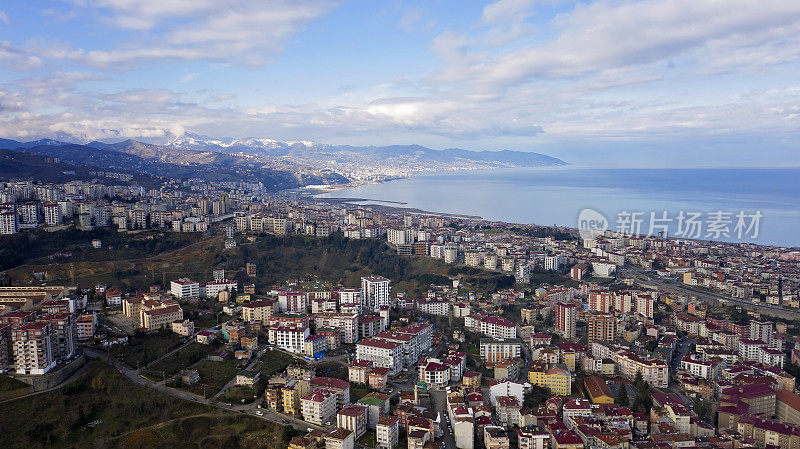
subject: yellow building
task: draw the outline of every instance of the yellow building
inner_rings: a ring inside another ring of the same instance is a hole
[[[576,367],[577,353],[573,352],[560,352],[560,363],[564,364],[570,372],[574,372]]]
[[[555,395],[560,395],[565,396],[571,394],[572,386],[572,378],[570,372],[566,369],[555,367],[546,370],[539,366],[533,366],[528,373],[528,379],[531,384],[547,388]]]
[[[613,361],[609,359],[603,359],[602,361],[601,370],[601,374],[605,376],[613,376],[615,373],[615,365]]]
[[[597,404],[614,404],[614,399],[604,379],[597,376],[590,376],[584,379],[584,385],[587,392],[592,403]]]
[[[462,376],[462,385],[465,387],[480,387],[482,381],[482,377],[481,373],[476,372],[472,371],[465,371]]]
[[[287,449],[316,449],[317,443],[313,438],[303,437],[294,437],[291,441]]]
[[[304,380],[299,380],[297,381],[288,383],[281,392],[284,413],[296,415],[300,413],[300,405],[301,407],[300,399],[310,393],[310,385],[308,381]]]

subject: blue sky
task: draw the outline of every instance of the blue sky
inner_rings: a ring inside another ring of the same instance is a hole
[[[507,149],[544,152],[580,165],[631,166],[800,166],[800,2],[789,0],[758,2],[750,0],[604,0],[573,2],[555,0],[441,1],[230,0],[115,0],[11,1],[0,4],[0,136],[25,140],[44,137],[81,141],[135,138],[163,141],[186,132],[229,137],[260,137],[357,145],[418,143],[434,148]]]

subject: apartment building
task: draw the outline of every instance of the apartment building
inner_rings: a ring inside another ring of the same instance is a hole
[[[97,323],[96,321],[96,317],[93,313],[89,315],[83,315],[76,319],[76,323],[77,341],[86,341],[94,338],[95,328]]]
[[[341,339],[344,344],[354,344],[359,338],[359,314],[331,313],[327,312],[315,314],[313,317],[316,329],[325,328],[333,328],[341,330]]]
[[[632,379],[636,377],[637,373],[641,372],[643,379],[651,385],[660,388],[667,388],[669,381],[669,372],[668,367],[665,361],[656,359],[647,359],[627,351],[621,351],[615,354],[614,360],[616,364],[618,372],[625,377]]]
[[[356,404],[349,404],[337,412],[337,427],[349,430],[354,433],[356,440],[360,439],[366,432],[367,428],[367,407]]]
[[[390,295],[390,280],[381,276],[373,275],[375,276],[362,277],[361,297],[365,307],[373,311],[378,311],[382,306],[391,306]]]
[[[486,364],[491,365],[502,361],[509,358],[518,358],[521,356],[522,340],[516,338],[505,340],[482,338],[480,341],[480,355],[482,359]]]
[[[264,300],[262,301],[257,301],[246,303],[242,305],[242,319],[246,322],[250,322],[266,324],[269,323],[270,319],[274,313],[278,311],[278,305],[276,300]]]
[[[281,312],[292,313],[306,313],[308,306],[308,296],[306,292],[301,290],[287,290],[283,291],[279,291],[277,296],[278,300],[278,307]]]
[[[200,284],[187,278],[180,278],[180,279],[171,281],[170,286],[170,293],[179,299],[194,298],[198,298],[200,295]]]
[[[301,411],[304,420],[317,425],[324,425],[333,418],[336,412],[337,400],[337,394],[331,391],[321,388],[308,394],[301,399]]]
[[[67,313],[52,314],[44,315],[39,320],[51,323],[51,333],[53,357],[57,360],[64,360],[70,358],[75,352],[77,348],[77,328],[74,315]]]
[[[15,370],[19,374],[45,374],[56,365],[56,359],[54,355],[52,327],[51,323],[46,321],[38,321],[31,323],[26,323],[11,330]]]
[[[221,280],[219,281],[212,281],[205,284],[203,291],[206,298],[218,298],[220,293],[224,291],[231,292],[235,292],[237,289],[237,282],[230,280]]]
[[[546,364],[534,364],[529,368],[528,375],[528,380],[531,384],[550,389],[553,394],[565,396],[571,394],[572,386],[572,376],[565,366],[555,366],[549,369]]]
[[[378,338],[370,338],[359,342],[356,346],[356,358],[360,360],[367,360],[372,362],[376,365],[390,370],[389,376],[394,376],[400,373],[403,368],[403,352],[401,343]]]
[[[399,418],[392,416],[381,416],[378,420],[376,427],[376,440],[377,442],[376,449],[393,449],[397,447],[399,443]]]
[[[614,341],[616,338],[618,330],[619,322],[613,315],[606,313],[592,313],[587,315],[587,326],[588,342],[590,343],[594,341]]]
[[[566,339],[574,339],[576,334],[576,326],[578,310],[578,305],[571,302],[558,302],[555,306],[555,326],[557,331]]]
[[[481,320],[479,326],[481,334],[497,339],[512,339],[517,337],[516,325],[509,320],[502,317],[488,317]]]
[[[341,428],[336,428],[325,436],[325,449],[355,449],[355,437],[353,432],[349,430]]]
[[[305,343],[310,334],[310,329],[306,327],[292,327],[280,326],[274,329],[270,329],[270,334],[274,333],[274,343],[277,347],[286,351],[298,354],[302,354],[305,348]]]

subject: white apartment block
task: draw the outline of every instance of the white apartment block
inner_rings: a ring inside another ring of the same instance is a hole
[[[400,373],[403,368],[403,359],[402,344],[378,338],[372,338],[359,342],[356,347],[356,359],[371,361],[377,366],[390,369],[389,375],[394,376]]]
[[[305,342],[310,334],[310,330],[306,327],[294,328],[280,326],[275,331],[275,343],[278,348],[297,354],[302,354],[305,348]]]
[[[383,306],[390,306],[390,280],[381,276],[376,276],[361,277],[362,284],[361,295],[366,308],[373,311],[378,311]]]
[[[6,211],[1,213],[0,214],[0,234],[6,235],[15,234],[19,231],[18,219],[16,213],[12,211]]]
[[[383,416],[379,418],[376,427],[376,440],[377,442],[376,449],[393,449],[398,446],[399,441],[399,418],[392,416]]]
[[[220,292],[225,291],[231,292],[235,292],[237,288],[237,282],[232,280],[224,280],[220,281],[215,281],[209,282],[205,284],[205,297],[210,298],[217,298]]]
[[[56,365],[56,359],[54,355],[52,329],[51,324],[43,321],[25,324],[12,330],[12,346],[14,357],[15,370],[19,374],[45,374]]]
[[[516,325],[512,322],[502,317],[495,317],[491,316],[480,320],[479,328],[481,333],[490,337],[500,339],[512,339],[517,337]]]
[[[563,262],[563,257],[560,255],[553,256],[546,256],[544,259],[544,266],[545,270],[555,271],[559,270]]]
[[[681,360],[681,369],[688,372],[694,376],[708,379],[712,379],[714,375],[714,364],[711,362],[697,360],[688,355]]]
[[[315,325],[317,329],[328,327],[339,329],[342,334],[342,342],[346,344],[354,344],[358,339],[358,320],[359,316],[355,314],[325,313],[319,313],[314,316]]]
[[[170,293],[174,296],[180,299],[189,298],[197,298],[200,294],[200,284],[187,278],[180,278],[180,279],[171,281],[170,286]]]
[[[305,313],[308,305],[308,297],[306,291],[296,290],[278,291],[278,307],[281,312],[296,313]]]
[[[331,419],[336,412],[337,400],[337,393],[321,388],[301,398],[301,412],[305,421],[318,425],[323,425]]]
[[[484,362],[492,364],[497,363],[509,358],[520,358],[522,351],[522,341],[519,339],[499,340],[487,338],[480,339],[480,355]]]
[[[44,217],[44,221],[46,225],[51,226],[55,226],[61,223],[61,215],[60,210],[57,204],[53,203],[45,203],[42,207]]]

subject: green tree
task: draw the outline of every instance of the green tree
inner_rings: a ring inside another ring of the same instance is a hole
[[[617,405],[624,407],[628,407],[630,404],[629,396],[628,395],[626,386],[624,384],[620,384],[616,398]]]

